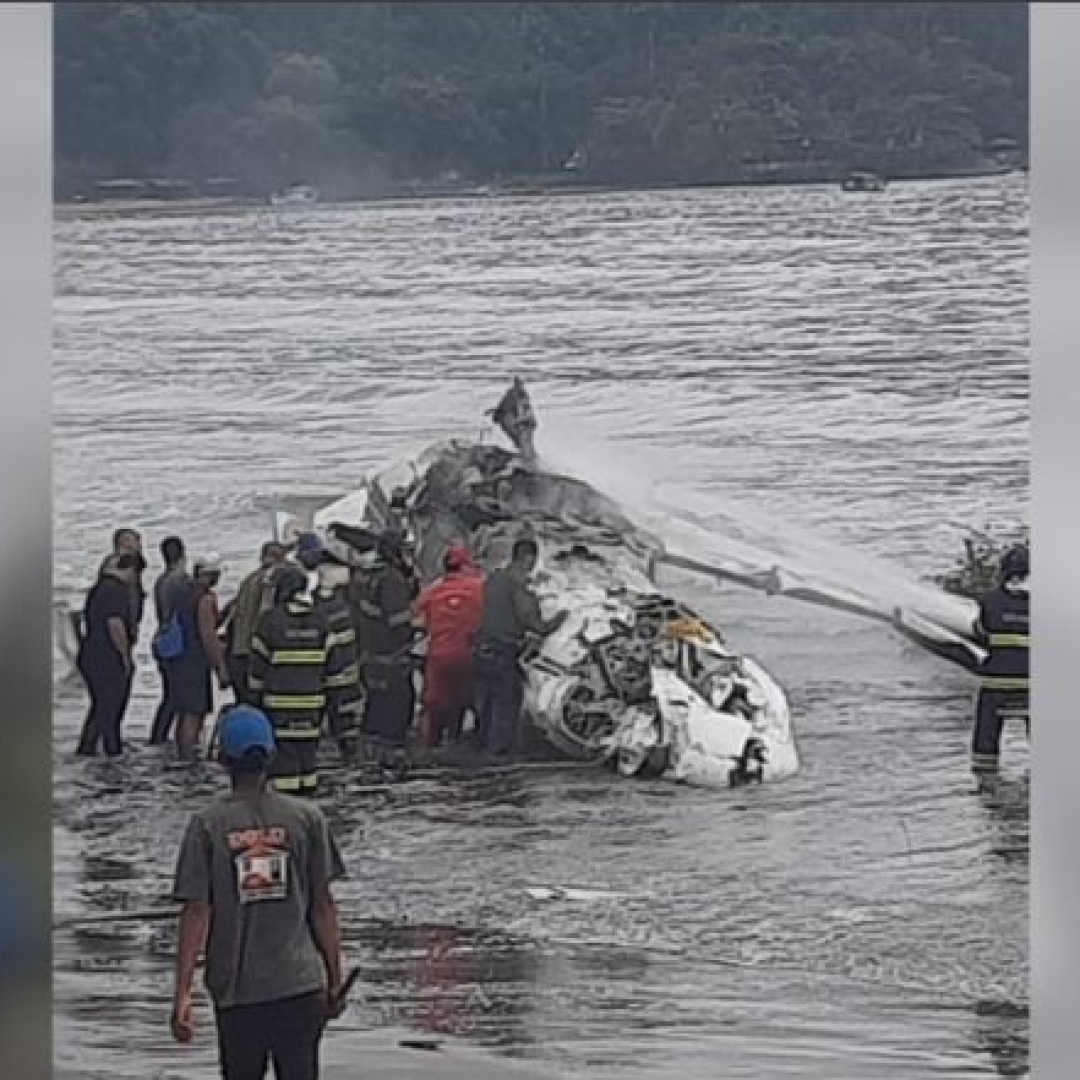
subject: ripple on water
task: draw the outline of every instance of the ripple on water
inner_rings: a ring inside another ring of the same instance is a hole
[[[479,431],[479,412],[510,374],[528,373],[542,419],[541,443],[552,459],[660,520],[678,513],[734,540],[814,557],[872,581],[940,573],[959,549],[955,526],[1026,517],[1028,438],[1027,189],[1008,179],[892,186],[882,199],[851,200],[828,188],[638,193],[555,199],[461,200],[329,207],[285,225],[260,212],[56,222],[55,554],[58,592],[80,589],[116,523],[138,522],[153,545],[167,529],[226,557],[228,594],[267,533],[266,501],[281,492],[350,490],[365,471],[436,438]],[[1027,784],[1020,778],[992,795],[975,795],[966,775],[970,680],[875,628],[793,602],[683,581],[678,586],[778,675],[792,699],[804,770],[788,784],[739,793],[707,793],[572,771],[426,782],[368,795],[336,777],[330,810],[351,874],[339,889],[348,955],[364,965],[358,1003],[328,1039],[328,1060],[345,1063],[359,1031],[391,1024],[445,1033],[573,1075],[861,1079],[1023,1075],[1027,1066]],[[94,914],[163,903],[186,814],[221,787],[215,773],[162,772],[161,756],[143,749],[119,766],[73,761],[69,752],[84,706],[78,686],[58,690],[54,861],[58,910]],[[175,930],[169,923],[111,924],[56,935],[57,1075],[81,1078],[215,1076],[211,1038],[178,1056],[165,1032]],[[129,727],[139,743],[156,703],[155,674],[144,648]],[[571,884],[603,894],[589,902],[531,900],[529,887]],[[1005,754],[1014,771],[1027,769],[1023,733],[1008,731]]]

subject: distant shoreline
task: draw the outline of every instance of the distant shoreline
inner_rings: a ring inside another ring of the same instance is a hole
[[[776,176],[708,181],[652,181],[612,183],[523,181],[513,184],[433,187],[426,190],[402,189],[321,200],[314,206],[350,205],[371,202],[407,202],[458,199],[487,200],[492,199],[607,194],[631,192],[697,190],[773,187],[840,187],[840,178]],[[54,198],[53,207],[68,216],[81,213],[102,215],[152,211],[162,214],[182,214],[191,212],[259,208],[275,214],[289,214],[292,209],[275,207],[265,199],[255,196],[236,195],[175,198]],[[984,179],[1028,173],[1026,167],[1003,167],[885,177],[888,184]]]

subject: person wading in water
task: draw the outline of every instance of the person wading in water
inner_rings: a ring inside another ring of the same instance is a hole
[[[173,703],[179,716],[178,737],[178,753],[181,760],[192,761],[196,757],[206,717],[214,707],[210,673],[216,672],[221,690],[228,689],[230,683],[222,644],[218,636],[219,612],[215,590],[222,573],[221,562],[212,556],[195,559],[192,579],[177,591],[176,610],[182,627],[185,646],[182,656],[173,662],[172,677]]]
[[[159,635],[173,615],[180,592],[185,582],[190,580],[186,570],[186,557],[183,543],[178,537],[170,537],[161,542],[160,548],[165,568],[155,581],[153,589],[153,599]],[[172,660],[158,658],[157,663],[162,686],[161,700],[153,721],[149,741],[151,745],[165,744],[169,739],[178,714],[172,699]]]
[[[133,653],[136,631],[131,599],[138,572],[138,560],[134,554],[110,555],[104,562],[98,580],[89,592],[84,615],[84,632],[77,656],[77,666],[85,681],[90,695],[90,708],[82,730],[76,752],[82,756],[95,756],[102,745],[107,756],[116,757],[122,753],[121,724],[130,698],[134,668]]]
[[[182,904],[171,1028],[178,1042],[189,1043],[194,1035],[193,986],[198,959],[205,949],[205,982],[214,1006],[221,1068],[224,1080],[262,1080],[272,1059],[277,1080],[318,1080],[320,1039],[327,1021],[340,1015],[344,1002],[339,925],[330,883],[344,876],[344,866],[323,813],[311,802],[282,795],[267,784],[267,773],[275,752],[273,728],[265,714],[250,706],[235,706],[223,713],[220,728],[220,758],[230,775],[232,794],[193,815],[186,829],[176,867],[173,895]]]
[[[244,578],[235,597],[222,614],[228,623],[228,636],[227,661],[236,700],[242,703],[254,703],[248,683],[252,639],[260,618],[274,606],[275,585],[286,564],[286,546],[273,540],[261,545],[259,567]]]

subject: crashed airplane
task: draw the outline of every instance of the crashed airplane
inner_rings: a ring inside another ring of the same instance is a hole
[[[657,591],[653,572],[664,552],[662,543],[633,524],[616,504],[585,483],[544,470],[532,443],[537,424],[524,386],[517,381],[490,416],[509,437],[513,450],[488,443],[448,441],[369,478],[364,489],[316,511],[308,520],[278,510],[275,525],[280,539],[314,526],[337,557],[358,566],[381,530],[401,527],[413,538],[416,562],[426,582],[440,574],[443,554],[451,544],[464,542],[486,571],[506,563],[515,539],[531,535],[541,548],[535,587],[546,617],[559,610],[570,612],[567,622],[523,657],[526,674],[525,713],[532,730],[560,754],[576,760],[609,764],[624,776],[661,777],[710,787],[787,778],[798,770],[798,760],[789,707],[783,691],[758,662],[730,648],[722,633],[693,609]]]
[[[706,785],[781,779],[796,773],[799,764],[788,704],[781,688],[755,660],[732,649],[720,631],[687,606],[661,593],[655,582],[658,567],[667,566],[879,621],[944,659],[976,672],[986,653],[972,632],[978,606],[972,598],[882,572],[860,586],[853,575],[805,565],[787,556],[778,565],[753,547],[681,514],[665,520],[663,541],[589,485],[546,469],[534,446],[538,424],[524,386],[518,380],[488,417],[509,437],[511,449],[485,442],[447,441],[373,476],[359,490],[331,502],[321,498],[286,499],[273,516],[279,540],[314,528],[343,561],[360,566],[384,528],[403,529],[414,537],[416,560],[426,581],[439,575],[443,553],[451,543],[464,541],[484,569],[504,564],[515,538],[530,534],[542,552],[536,584],[546,616],[567,609],[569,621],[524,658],[527,675],[526,708],[531,731],[556,752],[579,760],[608,763],[625,775],[668,778]],[[74,668],[78,614],[72,599],[57,598],[55,616],[59,654]]]

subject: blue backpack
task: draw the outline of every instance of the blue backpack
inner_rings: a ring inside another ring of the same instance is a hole
[[[171,661],[179,658],[184,654],[186,644],[184,630],[178,614],[174,611],[166,619],[156,633],[152,645],[153,654],[158,661]]]

